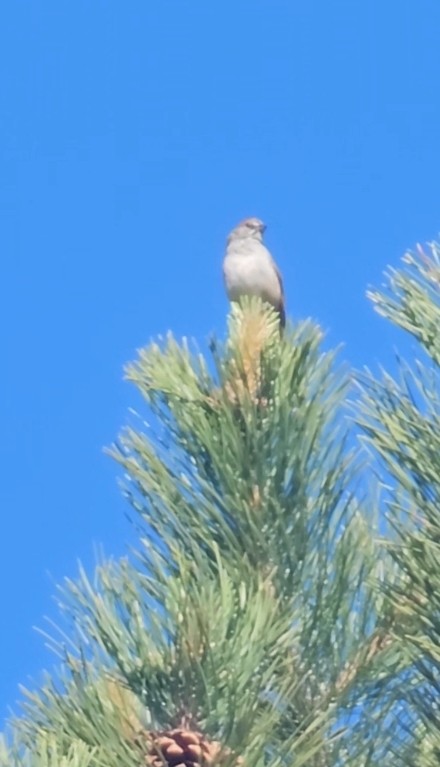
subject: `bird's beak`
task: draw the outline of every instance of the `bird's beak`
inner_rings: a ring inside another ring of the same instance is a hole
[[[261,234],[264,234],[267,228],[267,225],[263,223],[260,228]]]

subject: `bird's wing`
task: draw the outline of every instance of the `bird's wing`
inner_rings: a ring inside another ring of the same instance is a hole
[[[281,295],[284,304],[285,293],[284,295],[284,287],[282,277],[279,269],[274,260],[273,263],[277,277],[279,282]]]
[[[274,259],[270,256],[274,270],[276,274],[278,281],[280,289],[280,300],[277,309],[279,313],[280,319],[280,323],[281,329],[285,327],[286,318],[285,309],[285,297],[283,281],[280,271]]]

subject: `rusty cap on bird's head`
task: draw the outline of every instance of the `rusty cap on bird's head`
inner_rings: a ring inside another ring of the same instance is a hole
[[[231,232],[228,238],[228,240],[232,238],[240,238],[253,237],[257,236],[260,240],[266,228],[266,224],[260,219],[256,217],[250,217],[241,221]]]

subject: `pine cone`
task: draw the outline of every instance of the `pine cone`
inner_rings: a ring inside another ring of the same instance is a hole
[[[158,733],[150,733],[148,739],[148,751],[146,757],[146,767],[194,767],[206,765],[220,764],[233,754],[230,749],[222,747],[218,741],[208,741],[200,732],[177,728],[172,730]],[[239,757],[234,760],[236,765],[242,765],[242,759]]]

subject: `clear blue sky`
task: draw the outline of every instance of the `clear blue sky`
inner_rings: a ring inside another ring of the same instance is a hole
[[[74,0],[15,0],[3,3],[0,12],[0,288],[2,383],[0,590],[0,717],[18,696],[17,686],[52,662],[33,626],[43,624],[43,615],[57,615],[52,599],[56,581],[76,573],[78,557],[91,569],[94,544],[103,543],[106,553],[121,555],[130,531],[116,484],[117,471],[101,448],[112,441],[138,399],[121,377],[122,365],[150,338],[169,330],[203,340],[213,331],[223,334],[227,309],[221,277],[221,258],[226,233],[242,216],[258,215],[268,223],[267,240],[284,274],[289,313],[295,320],[312,315],[328,330],[331,344],[346,343],[343,355],[354,365],[389,363],[397,334],[374,314],[365,297],[366,285],[380,283],[382,270],[417,242],[435,238],[440,227],[439,181],[440,175],[440,3],[436,0],[252,0],[156,0]]]

